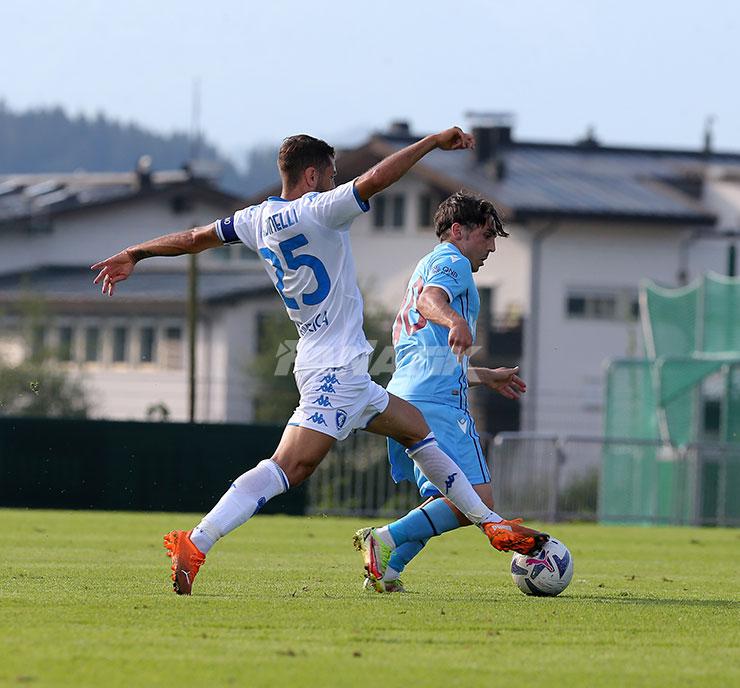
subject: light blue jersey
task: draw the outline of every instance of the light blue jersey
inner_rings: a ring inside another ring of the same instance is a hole
[[[419,261],[409,282],[404,300],[395,321],[393,330],[396,370],[387,388],[389,392],[409,401],[442,404],[467,412],[468,406],[467,356],[460,365],[448,344],[449,329],[426,320],[416,309],[417,299],[423,288],[434,286],[442,289],[447,293],[451,307],[467,321],[474,339],[480,303],[469,260],[451,243],[443,242]]]
[[[426,320],[416,309],[417,299],[423,288],[435,285],[447,293],[452,308],[466,319],[474,339],[480,303],[469,260],[452,244],[443,242],[419,262],[409,282],[405,298],[394,325],[393,335],[396,363],[396,370],[388,387],[388,391],[416,405],[422,412],[442,449],[450,455],[473,485],[490,482],[490,475],[473,419],[468,412],[467,356],[460,365],[448,344],[449,329]],[[423,498],[440,494],[407,455],[403,446],[389,438],[387,443],[393,479],[416,481]]]

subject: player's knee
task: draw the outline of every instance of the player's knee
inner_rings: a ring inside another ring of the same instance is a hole
[[[408,413],[408,422],[402,433],[401,439],[397,439],[399,443],[408,448],[421,441],[427,437],[431,431],[422,413],[415,407],[411,406]]]
[[[317,463],[300,457],[287,457],[276,455],[273,458],[283,471],[287,478],[291,487],[298,485],[304,481],[312,474],[316,467]]]
[[[412,447],[428,437],[431,431],[428,427],[426,429],[417,431],[410,431],[403,433],[398,437],[394,438],[403,446],[408,449]]]

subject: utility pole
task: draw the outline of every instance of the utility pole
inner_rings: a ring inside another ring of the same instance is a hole
[[[187,308],[188,322],[189,357],[188,368],[189,366],[189,422],[195,422],[196,412],[196,352],[198,307],[197,298],[197,285],[198,275],[197,254],[190,254],[189,259],[188,286],[188,304]]]
[[[188,367],[189,371],[189,422],[194,424],[196,417],[196,399],[197,395],[196,382],[197,332],[198,310],[198,271],[197,254],[190,254],[189,259],[188,282],[188,303],[187,307],[188,327],[189,355]],[[201,134],[200,129],[200,78],[193,78],[191,119],[190,164],[194,165],[200,153]]]

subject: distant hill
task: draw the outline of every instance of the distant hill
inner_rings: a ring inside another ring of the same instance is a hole
[[[134,169],[140,156],[148,155],[152,156],[154,169],[178,169],[191,157],[191,140],[185,133],[175,133],[167,136],[154,133],[134,124],[122,124],[99,114],[93,118],[79,116],[72,118],[60,107],[32,109],[25,112],[13,112],[0,100],[0,174],[46,172],[66,172],[80,169],[90,171],[126,171]],[[277,180],[274,150],[267,148],[255,149],[248,154],[245,163],[250,167],[243,173],[213,145],[206,141],[199,141],[198,158],[217,162],[223,171],[220,181],[229,190],[242,195],[248,195],[269,186]]]

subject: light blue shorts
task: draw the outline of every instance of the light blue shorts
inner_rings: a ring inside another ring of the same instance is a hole
[[[488,483],[491,479],[487,463],[473,419],[468,412],[447,405],[411,402],[422,412],[441,449],[452,458],[473,485]],[[416,482],[423,497],[435,496],[441,494],[437,489],[415,465],[405,452],[405,448],[394,440],[388,438],[388,453],[392,476],[396,483],[405,480]]]

